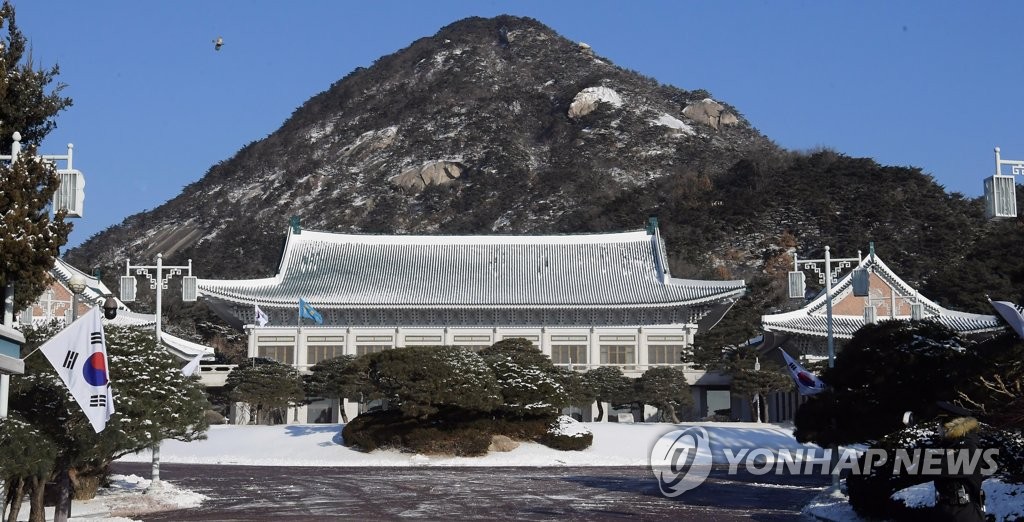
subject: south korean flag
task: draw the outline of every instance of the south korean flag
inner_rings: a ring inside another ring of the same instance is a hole
[[[107,354],[102,322],[102,310],[98,307],[93,307],[90,311],[45,343],[40,349],[53,366],[73,397],[80,406],[96,432],[102,431],[114,410],[113,396],[109,380]]]

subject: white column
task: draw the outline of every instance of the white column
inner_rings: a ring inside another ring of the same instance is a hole
[[[0,419],[7,418],[8,414],[9,391],[10,375],[6,374],[0,374]]]
[[[649,354],[647,348],[646,336],[643,331],[643,328],[637,328],[637,335],[636,347],[637,353],[637,363],[640,370],[645,371],[650,363],[649,360]]]
[[[162,253],[157,253],[156,281],[156,304],[155,309],[156,321],[155,325],[156,339],[158,347],[161,343],[162,296],[162,287],[163,283],[162,268]]]

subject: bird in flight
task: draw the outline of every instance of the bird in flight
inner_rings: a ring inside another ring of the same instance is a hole
[[[213,42],[215,45],[215,50],[219,51],[223,45],[223,38],[219,35]]]

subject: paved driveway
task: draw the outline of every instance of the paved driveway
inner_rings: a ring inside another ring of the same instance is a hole
[[[799,509],[828,484],[828,477],[770,476],[728,476],[723,472],[714,472],[705,484],[674,499],[663,497],[650,470],[639,468],[338,468],[233,466],[162,464],[161,478],[210,497],[200,508],[145,515],[143,520],[326,520],[346,518],[365,520],[420,519],[425,520],[542,520],[561,519],[584,520],[629,518],[716,521],[744,520],[775,521],[799,519]],[[149,464],[115,463],[114,472],[149,477]]]

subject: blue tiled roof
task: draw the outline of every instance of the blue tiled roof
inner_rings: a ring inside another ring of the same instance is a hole
[[[200,294],[238,303],[258,303],[291,307],[300,297],[317,307],[526,307],[569,306],[580,307],[692,305],[732,300],[745,293],[744,281],[706,281],[677,279],[664,272],[660,241],[643,231],[608,234],[549,236],[390,236],[357,235],[304,231],[289,236],[278,274],[273,278],[245,280],[198,280]]]

